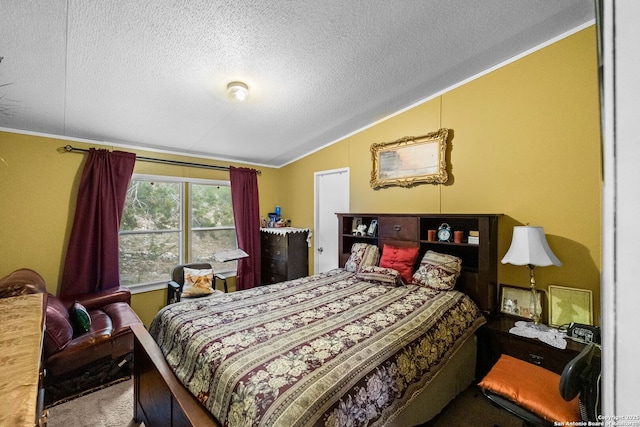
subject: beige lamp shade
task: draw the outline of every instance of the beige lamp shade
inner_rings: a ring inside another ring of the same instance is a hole
[[[551,266],[549,265],[561,266],[562,262],[557,258],[548,245],[543,228],[538,226],[515,226],[514,228],[511,246],[501,261],[504,264],[508,263],[514,265]]]

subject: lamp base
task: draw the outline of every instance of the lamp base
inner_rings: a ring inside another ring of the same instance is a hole
[[[537,324],[536,322],[532,320],[533,321],[524,321],[518,326],[525,328],[534,330],[542,332],[547,332],[551,330],[547,325],[541,324],[539,320],[538,320]]]
[[[541,319],[537,309],[538,305],[538,294],[536,290],[536,284],[534,276],[534,265],[528,265],[530,272],[530,290],[531,294],[530,297],[531,318],[534,324],[539,326]]]
[[[531,317],[531,321],[532,321],[534,325],[539,326],[537,325],[541,325],[541,318],[534,310],[534,312]],[[542,326],[544,326],[543,324]]]

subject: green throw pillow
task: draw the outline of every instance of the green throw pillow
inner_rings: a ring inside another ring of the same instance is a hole
[[[71,309],[71,318],[73,322],[75,329],[79,332],[87,332],[90,330],[91,322],[91,318],[87,310],[83,305],[76,301],[73,305]]]

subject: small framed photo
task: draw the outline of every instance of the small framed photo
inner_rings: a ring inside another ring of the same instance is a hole
[[[559,326],[573,322],[582,324],[593,325],[593,310],[592,291],[590,290],[567,287],[555,285],[548,285],[549,299],[549,323],[553,326]]]
[[[508,315],[526,319],[532,319],[531,289],[503,284],[500,284],[500,312]],[[537,298],[536,305],[536,311],[543,321],[545,318],[543,310],[544,294],[543,290],[536,289],[536,294]]]
[[[370,224],[368,229],[367,234],[369,236],[375,236],[377,231],[377,220],[375,219],[373,219]]]
[[[353,217],[352,222],[352,234],[354,234],[355,235],[358,230],[358,228],[361,224],[362,226],[362,218],[360,217]]]

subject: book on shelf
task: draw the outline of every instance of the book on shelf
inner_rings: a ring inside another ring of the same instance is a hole
[[[468,239],[468,243],[471,244],[479,244],[479,237],[477,236],[473,236],[469,235]]]
[[[479,231],[477,230],[470,230],[469,232],[469,236],[474,237],[479,237]]]

